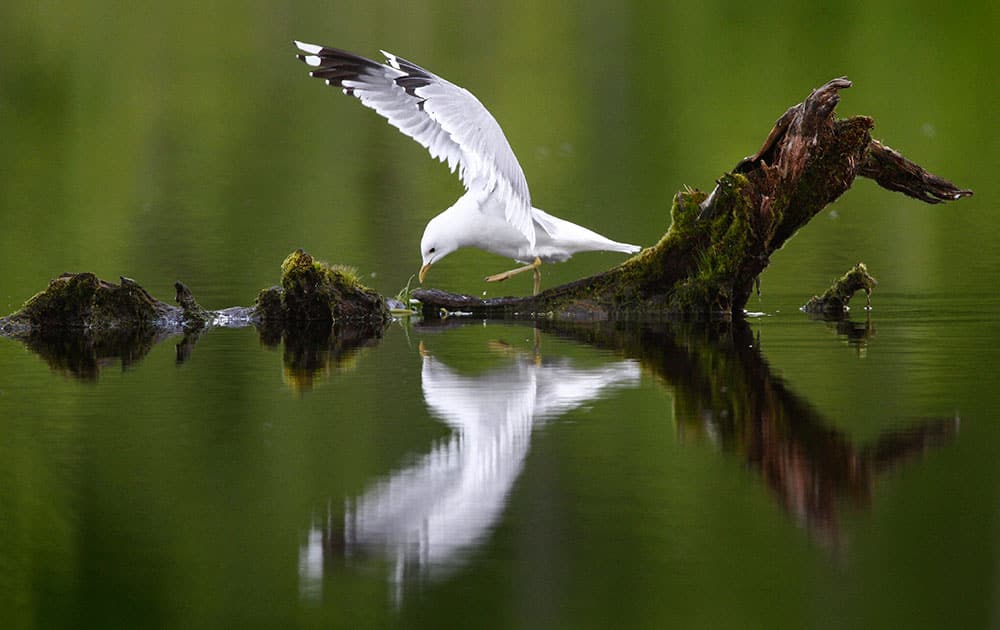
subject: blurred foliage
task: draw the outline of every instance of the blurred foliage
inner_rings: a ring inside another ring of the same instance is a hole
[[[989,199],[998,140],[984,134],[996,95],[990,76],[999,56],[989,28],[996,9],[988,2],[975,11],[922,3],[785,3],[740,11],[727,2],[617,5],[502,3],[472,10],[462,3],[297,3],[118,3],[8,2],[0,10],[0,30],[7,48],[0,60],[0,134],[5,140],[0,160],[1,265],[11,271],[2,296],[11,310],[33,290],[61,271],[91,270],[104,277],[130,275],[159,295],[180,278],[212,308],[247,302],[288,251],[300,246],[331,261],[354,265],[383,293],[394,294],[419,265],[418,241],[425,221],[457,199],[461,187],[452,175],[370,111],[308,77],[289,44],[292,37],[334,45],[372,56],[385,47],[473,90],[502,123],[527,175],[536,205],[629,242],[654,243],[666,226],[669,198],[686,184],[709,189],[717,176],[757,147],[779,114],[832,76],[847,74],[856,86],[845,94],[841,112],[873,115],[877,135],[921,164],[980,193],[954,209],[930,209],[862,182],[834,208],[837,219],[818,223],[778,261],[765,286],[800,293],[860,258],[880,270],[889,290],[945,289],[959,276],[953,253],[998,231],[996,218],[976,211]],[[527,285],[487,286],[480,279],[508,262],[477,252],[463,252],[444,262],[433,280],[449,291],[520,291]],[[621,257],[594,253],[553,269],[552,281],[567,281],[610,265]],[[815,268],[806,278],[786,270]],[[996,270],[996,259],[975,263]]]

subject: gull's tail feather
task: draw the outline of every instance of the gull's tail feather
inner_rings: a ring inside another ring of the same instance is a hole
[[[617,242],[612,242],[613,247],[608,251],[613,251],[630,254],[634,254],[639,252],[642,249],[641,246]]]
[[[576,253],[587,251],[607,251],[634,254],[642,250],[640,246],[615,241],[584,227],[549,214],[537,208],[533,208],[533,218],[538,228],[537,232],[540,243],[536,251],[547,261],[559,261],[567,259]]]

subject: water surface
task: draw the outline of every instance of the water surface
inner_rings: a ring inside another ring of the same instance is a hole
[[[8,376],[3,395],[6,608],[24,625],[190,625],[240,619],[261,627],[279,622],[516,625],[533,623],[642,625],[669,620],[710,625],[750,617],[784,625],[900,621],[931,625],[955,614],[948,593],[991,600],[992,561],[981,553],[994,517],[993,394],[975,385],[978,368],[995,350],[955,347],[955,326],[983,326],[985,317],[959,324],[947,303],[921,315],[903,298],[843,323],[814,321],[799,312],[762,314],[748,324],[532,326],[474,322],[442,326],[394,324],[382,340],[341,352],[333,344],[264,346],[253,329],[208,331],[179,362],[175,337],[123,368],[119,358],[44,360],[10,339],[0,345],[0,365]],[[992,604],[962,612],[972,625],[989,624]],[[723,575],[729,589],[711,588]]]

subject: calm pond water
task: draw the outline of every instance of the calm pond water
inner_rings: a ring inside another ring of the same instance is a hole
[[[456,178],[372,113],[306,75],[289,42],[296,37],[373,55],[384,47],[471,89],[496,114],[522,164],[537,206],[623,241],[650,245],[666,230],[670,198],[686,185],[709,190],[717,176],[757,149],[778,116],[834,75],[853,79],[837,111],[874,116],[877,138],[976,194],[954,205],[929,207],[861,180],[774,256],[746,322],[728,326],[594,324],[577,328],[492,322],[396,323],[379,339],[263,339],[252,327],[99,348],[80,340],[30,344],[0,338],[0,626],[16,628],[133,627],[1000,627],[1000,398],[996,384],[1000,337],[997,101],[996,3],[881,2],[787,3],[736,10],[728,3],[513,3],[279,2],[77,3],[12,1],[0,8],[0,314],[11,312],[63,270],[132,277],[163,300],[181,279],[208,309],[244,305],[277,280],[280,261],[298,246],[329,262],[355,265],[366,283],[393,296],[419,268],[419,235],[427,220],[461,194]],[[860,260],[880,282],[869,313],[857,302],[847,322],[812,320],[797,308]],[[510,264],[485,253],[462,251],[434,266],[427,283],[446,290],[491,295],[530,292],[530,277],[488,287],[481,278]],[[622,260],[620,255],[593,253],[544,269],[546,287],[594,273]]]
[[[981,365],[997,365],[997,346],[967,331],[995,328],[995,318],[968,304],[890,296],[844,322],[815,321],[791,308],[733,325],[514,325],[479,322],[392,325],[380,342],[263,342],[253,329],[209,331],[191,345],[178,336],[121,358],[0,342],[3,535],[0,540],[5,611],[22,627],[275,625],[578,626],[720,625],[817,626],[983,626],[995,623],[997,392],[982,379]]]

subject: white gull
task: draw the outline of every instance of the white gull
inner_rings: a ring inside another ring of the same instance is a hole
[[[422,265],[418,277],[422,283],[430,266],[461,247],[474,247],[516,260],[524,266],[487,277],[487,281],[502,281],[524,271],[534,271],[534,294],[540,290],[540,264],[565,261],[577,252],[591,251],[639,252],[640,247],[614,241],[588,229],[532,207],[525,176],[499,124],[472,93],[416,65],[383,50],[387,65],[339,49],[295,41],[295,46],[303,53],[297,57],[315,69],[309,74],[339,87],[387,119],[389,123],[427,148],[431,155],[458,172],[467,192],[427,224],[421,242]]]

